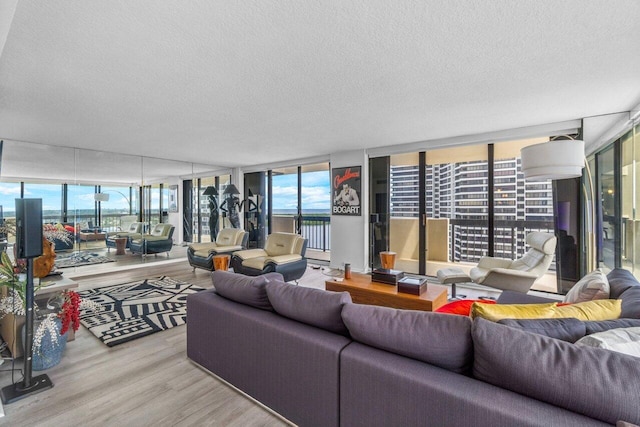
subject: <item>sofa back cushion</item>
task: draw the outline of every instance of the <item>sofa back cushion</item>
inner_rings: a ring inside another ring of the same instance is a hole
[[[236,246],[241,245],[243,236],[245,232],[241,229],[229,228],[223,228],[218,234],[216,241],[216,246]]]
[[[478,379],[509,390],[612,424],[622,420],[640,424],[640,381],[634,380],[640,377],[640,365],[637,358],[601,349],[580,347],[573,344],[488,321],[484,319],[476,319],[472,327],[474,351],[473,375]]]
[[[622,300],[622,307],[621,318],[627,318],[640,319],[640,284],[630,271],[620,268],[616,268],[607,275],[610,287],[610,298],[617,298]]]
[[[574,318],[562,318],[558,319],[503,319],[497,322],[508,326],[522,329],[526,331],[573,343],[583,337],[586,333],[586,327],[584,322]]]
[[[150,234],[152,236],[158,236],[170,238],[170,234],[173,230],[174,226],[170,224],[162,223],[158,223],[160,224],[156,224]]]
[[[132,223],[131,223],[127,231],[127,232],[132,233],[142,233],[143,227],[144,224],[141,222],[134,222]]]
[[[272,310],[273,308],[269,301],[265,287],[270,278],[264,275],[252,277],[221,270],[217,270],[212,272],[211,276],[213,284],[217,293],[221,296],[234,301],[240,303],[264,310]]]
[[[297,248],[297,243],[301,240],[305,240],[302,236],[294,233],[276,232],[268,236],[264,249],[269,256],[274,256],[285,255],[295,253],[295,249]]]
[[[632,287],[640,287],[640,284],[630,271],[620,268],[616,268],[607,274],[607,278],[609,283],[610,289],[610,294],[609,298],[616,299],[621,297],[622,293]]]
[[[342,317],[353,339],[364,344],[425,362],[454,372],[463,373],[469,372],[472,360],[471,320],[467,317],[447,314],[395,309],[377,306],[354,304],[348,304],[343,307]]]
[[[351,298],[348,292],[332,292],[319,289],[301,287],[280,281],[273,281],[266,284],[266,291],[270,302],[274,310],[279,314],[288,318],[339,334],[348,335],[347,329],[342,319],[341,314],[344,305],[351,302]]]
[[[620,319],[601,321],[585,321],[586,335],[601,332],[607,331],[611,329],[621,328],[636,327],[640,327],[640,319],[620,318]]]

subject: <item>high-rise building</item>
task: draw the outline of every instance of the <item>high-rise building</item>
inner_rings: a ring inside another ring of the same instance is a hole
[[[488,200],[488,166],[486,161],[465,162],[430,165],[426,166],[425,194],[426,212],[428,218],[448,218],[450,222],[449,244],[453,251],[453,261],[468,261],[475,262],[488,253],[487,224],[489,211]],[[494,256],[513,259],[522,256],[526,250],[525,243],[526,234],[533,230],[553,230],[553,204],[551,183],[526,183],[520,169],[520,158],[495,160],[494,165],[494,221],[495,227]],[[417,165],[391,166],[390,209],[392,217],[419,217],[419,173]]]

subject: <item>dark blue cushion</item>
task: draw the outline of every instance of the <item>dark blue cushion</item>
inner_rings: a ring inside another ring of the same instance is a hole
[[[497,322],[505,325],[522,329],[527,331],[554,338],[573,343],[584,336],[586,333],[586,327],[584,322],[574,318],[560,318],[558,319],[503,319]]]
[[[640,327],[640,319],[619,318],[621,319],[601,321],[587,321],[583,322],[585,325],[587,335],[595,333],[607,331],[611,329],[625,328],[632,327]]]
[[[618,299],[624,292],[630,288],[635,286],[640,288],[640,284],[630,271],[623,269],[617,268],[608,273],[607,278],[609,282],[610,288],[610,299]]]

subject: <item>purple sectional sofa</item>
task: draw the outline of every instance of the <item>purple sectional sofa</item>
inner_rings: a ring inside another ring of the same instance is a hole
[[[571,343],[480,319],[473,322],[465,316],[411,311],[352,304],[348,294],[300,287],[283,282],[277,272],[255,278],[217,270],[211,274],[215,289],[187,296],[187,354],[190,359],[294,423],[303,426],[582,426],[611,425],[622,420],[640,425],[640,359],[596,348],[578,347]]]

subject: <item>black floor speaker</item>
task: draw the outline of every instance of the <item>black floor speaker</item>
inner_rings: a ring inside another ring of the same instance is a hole
[[[16,251],[18,258],[24,259],[37,257],[42,255],[43,249],[42,243],[43,235],[42,208],[42,199],[29,199],[23,198],[15,200],[16,204]]]

